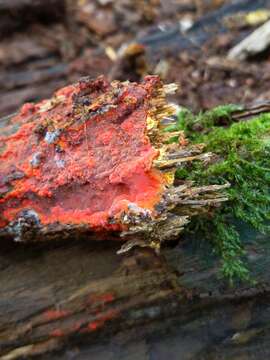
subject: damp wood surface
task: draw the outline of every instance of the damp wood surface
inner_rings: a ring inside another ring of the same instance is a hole
[[[151,359],[192,359],[196,360],[253,358],[259,353],[266,359],[269,355],[269,301],[270,295],[269,250],[269,235],[261,236],[243,227],[241,234],[247,250],[247,258],[254,283],[236,284],[232,289],[218,277],[218,262],[211,254],[211,250],[199,233],[193,238],[182,237],[178,244],[170,244],[162,247],[160,256],[150,249],[135,248],[123,256],[116,255],[120,246],[119,242],[112,242],[107,239],[99,243],[93,242],[88,238],[66,239],[60,237],[57,241],[29,244],[15,243],[5,238],[1,239],[0,258],[0,358],[5,360],[26,358],[57,359]],[[268,111],[268,102],[235,113],[235,119],[244,121],[255,114]],[[5,118],[4,129],[11,119]]]
[[[217,265],[206,250],[202,250],[203,239],[191,240],[183,240],[177,246],[164,248],[159,257],[151,249],[133,249],[129,254],[122,256],[116,255],[119,244],[110,241],[95,243],[88,240],[25,245],[10,243],[2,243],[0,253],[0,359],[16,359],[37,357],[43,359],[87,359],[120,359],[144,359],[166,359],[172,350],[173,359],[179,359],[175,356],[181,352],[181,359],[209,359],[207,354],[211,354],[211,359],[219,358],[222,351],[222,359],[233,359],[246,354],[248,359],[252,359],[252,354],[260,349],[261,354],[269,354],[267,343],[269,339],[270,294],[269,251],[268,247],[269,237],[263,237],[246,232],[246,237],[249,261],[253,276],[257,281],[256,285],[244,284],[231,288],[217,278]]]

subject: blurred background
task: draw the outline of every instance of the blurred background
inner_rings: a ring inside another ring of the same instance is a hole
[[[270,92],[268,82],[270,78],[270,51],[268,47],[270,41],[269,24],[251,42],[251,50],[239,48],[239,44],[244,41],[255,31],[268,24],[270,17],[270,0],[110,0],[0,0],[0,117],[12,113],[24,102],[33,101],[50,96],[56,89],[87,75],[94,77],[104,73],[111,79],[138,80],[146,74],[158,74],[167,82],[177,82],[181,88],[174,101],[193,110],[207,109],[219,104],[230,103],[243,103],[270,99]]]

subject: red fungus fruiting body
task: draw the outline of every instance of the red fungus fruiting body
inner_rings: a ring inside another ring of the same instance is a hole
[[[85,78],[73,85],[58,90],[51,99],[42,101],[36,104],[25,104],[4,128],[0,140],[0,231],[5,235],[11,236],[17,240],[32,240],[64,232],[80,231],[103,232],[128,232],[131,225],[137,225],[141,221],[152,222],[158,214],[157,207],[171,181],[171,176],[153,164],[161,157],[162,140],[158,134],[161,118],[171,113],[171,109],[165,102],[165,87],[157,76],[148,76],[141,84],[117,81],[110,83],[103,77],[93,80]]]
[[[44,225],[56,223],[69,224],[84,224],[93,230],[120,230],[124,227],[119,223],[112,223],[111,219],[132,203],[152,211],[155,205],[160,199],[166,181],[162,172],[152,167],[153,161],[158,156],[158,152],[151,144],[146,129],[151,97],[159,83],[158,77],[149,77],[141,85],[129,83],[123,84],[116,82],[110,85],[103,77],[93,81],[86,79],[57,91],[52,99],[35,104],[25,104],[12,120],[12,125],[18,125],[18,130],[8,136],[1,136],[0,141],[5,145],[1,155],[0,177],[1,181],[1,196],[0,201],[1,221],[0,226],[4,227],[11,223],[26,210],[35,216],[37,221]]]

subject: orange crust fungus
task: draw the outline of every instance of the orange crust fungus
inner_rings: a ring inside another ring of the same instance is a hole
[[[177,236],[193,211],[188,210],[190,206],[186,201],[194,197],[199,198],[213,189],[194,188],[189,183],[177,187],[173,185],[174,169],[183,161],[202,156],[200,147],[190,149],[185,141],[172,145],[167,145],[167,138],[161,129],[163,119],[171,115],[174,111],[166,102],[165,95],[175,89],[173,85],[163,85],[157,76],[147,76],[141,84],[115,81],[109,83],[103,76],[93,80],[85,77],[77,83],[58,90],[51,99],[34,104],[27,103],[2,126],[0,138],[0,235],[10,237],[18,241],[40,240],[73,234],[93,234],[97,238],[110,234],[129,238],[158,243],[163,240]],[[212,203],[193,205],[193,210]],[[179,214],[179,204],[183,211]]]

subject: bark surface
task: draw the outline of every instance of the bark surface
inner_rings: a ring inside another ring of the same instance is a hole
[[[262,354],[270,354],[267,345],[269,337],[269,290],[268,253],[264,245],[265,240],[257,243],[255,250],[253,244],[249,249],[249,255],[254,273],[259,281],[256,286],[239,286],[234,289],[227,288],[216,276],[217,272],[215,263],[206,265],[206,260],[210,258],[194,251],[189,241],[173,249],[163,249],[162,256],[158,257],[149,249],[136,249],[123,257],[116,255],[117,244],[108,242],[95,244],[88,241],[61,242],[48,246],[27,246],[2,244],[0,255],[1,266],[0,273],[0,359],[40,358],[111,359],[149,359],[159,355],[162,360],[171,354],[174,360],[181,354],[183,359],[209,359],[208,352],[214,360],[222,353],[222,359],[234,359],[243,354],[252,355],[259,347]]]

